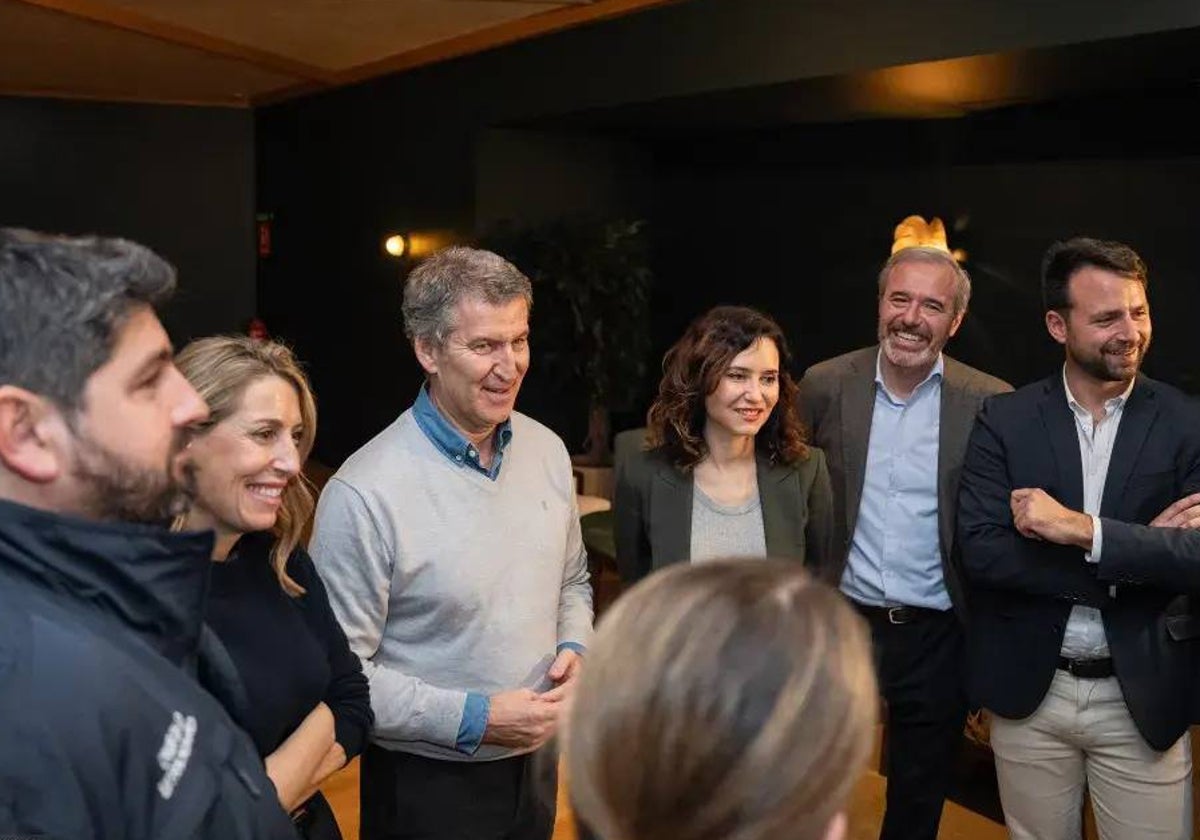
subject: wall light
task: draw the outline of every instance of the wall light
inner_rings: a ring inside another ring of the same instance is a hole
[[[901,221],[894,230],[891,252],[893,254],[902,249],[912,247],[931,247],[950,253],[958,263],[966,262],[967,254],[961,249],[949,249],[944,223],[939,217],[933,217],[928,223],[922,216],[910,215]]]
[[[399,258],[405,254],[407,244],[405,238],[399,234],[394,234],[387,237],[383,244],[384,251],[393,257]]]

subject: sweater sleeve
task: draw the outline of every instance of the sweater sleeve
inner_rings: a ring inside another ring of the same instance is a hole
[[[335,477],[328,482],[318,502],[311,552],[327,591],[330,606],[347,639],[349,648],[359,659],[369,683],[370,699],[375,721],[375,733],[393,740],[424,741],[455,750],[468,693],[434,686],[418,678],[373,662],[386,628],[393,562],[393,555],[364,499],[354,488]]]
[[[564,559],[562,583],[559,600],[558,619],[558,648],[569,642],[584,648],[589,643],[592,629],[593,613],[593,600],[586,551],[583,541],[577,502],[574,493],[574,483],[569,461],[564,450],[564,455],[567,484],[570,494],[570,513],[567,524],[566,555]]]
[[[327,593],[309,555],[299,547],[288,561],[293,578],[307,590],[304,599],[304,615],[309,628],[326,650],[330,671],[330,680],[323,699],[333,714],[336,740],[343,748],[348,760],[361,753],[374,719],[370,703],[369,687],[358,657],[351,651],[345,635],[332,612]]]

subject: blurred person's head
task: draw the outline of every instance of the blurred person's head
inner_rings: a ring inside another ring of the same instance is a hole
[[[866,625],[835,590],[813,579],[798,563],[781,561],[731,560],[671,567],[646,579],[620,598],[602,618],[575,695],[564,739],[568,789],[580,822],[600,840],[833,840],[845,834],[845,806],[866,763],[877,715],[878,698]]]
[[[122,239],[50,236],[17,229],[0,229],[0,498],[39,508],[99,520],[166,522],[186,505],[186,494],[176,479],[177,459],[186,441],[185,428],[206,416],[205,404],[174,366],[171,343],[155,312],[175,291],[174,268],[146,247]]]
[[[712,437],[754,437],[755,449],[773,462],[791,465],[807,456],[808,449],[796,406],[797,387],[787,368],[792,359],[780,326],[767,315],[747,307],[719,306],[698,317],[665,355],[658,394],[647,415],[649,445],[662,448],[671,463],[687,471],[708,456]]]
[[[209,418],[195,428],[185,461],[194,501],[181,525],[189,529],[211,529],[217,533],[216,552],[224,555],[240,535],[269,530],[276,536],[271,562],[284,590],[296,595],[303,591],[286,573],[286,561],[299,542],[314,505],[313,496],[301,470],[312,448],[316,432],[316,404],[308,381],[291,350],[283,344],[240,336],[217,336],[194,341],[181,351],[176,361],[180,370],[211,408]]]
[[[531,282],[515,266],[492,252],[454,245],[432,254],[414,269],[406,280],[403,299],[404,326],[420,363],[429,378],[430,396],[440,411],[470,439],[485,436],[510,417],[529,362],[529,317],[532,305]]]

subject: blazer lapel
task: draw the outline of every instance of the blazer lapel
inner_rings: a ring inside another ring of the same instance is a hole
[[[789,516],[786,497],[787,486],[783,483],[793,472],[787,468],[777,465],[773,465],[760,456],[757,460],[757,480],[765,537],[766,552],[768,556],[779,557],[790,557],[795,555],[797,549],[795,536],[793,532],[796,520],[794,503]]]
[[[947,359],[941,390],[941,399],[939,413],[939,440],[937,482],[939,532],[943,557],[950,558],[953,541],[954,518],[952,513],[956,509],[955,486],[956,473],[960,467],[974,419],[976,409],[974,401],[963,389],[951,361]]]
[[[1114,515],[1140,452],[1147,438],[1158,412],[1158,407],[1152,390],[1146,386],[1140,377],[1131,392],[1124,408],[1109,464],[1101,506],[1101,515]]]
[[[1083,491],[1082,464],[1076,420],[1068,404],[1060,373],[1047,380],[1045,394],[1038,407],[1058,473],[1059,502],[1069,509],[1077,511],[1083,510]]]
[[[847,536],[854,533],[864,482],[871,424],[876,393],[874,364],[857,363],[853,372],[844,382],[840,395],[841,403],[843,461],[845,473],[845,523]]]
[[[655,569],[690,558],[691,548],[691,529],[693,494],[693,478],[691,473],[684,474],[667,464],[660,464],[654,479],[655,487],[652,496],[652,508],[656,525],[653,533]]]

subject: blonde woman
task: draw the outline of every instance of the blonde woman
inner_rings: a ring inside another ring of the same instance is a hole
[[[179,355],[175,364],[210,406],[210,416],[189,444],[187,465],[194,495],[193,506],[178,524],[182,529],[215,531],[211,585],[206,620],[228,650],[246,691],[244,708],[229,711],[254,740],[283,807],[290,812],[303,837],[324,840],[340,837],[332,813],[316,786],[360,751],[372,722],[367,681],[331,611],[322,583],[299,539],[313,508],[313,498],[300,471],[315,438],[316,414],[311,388],[289,349],[280,344],[239,337],[213,337],[191,343]]]
[[[567,779],[576,814],[584,830],[600,840],[835,840],[845,836],[847,800],[865,765],[877,713],[877,692],[865,624],[837,593],[793,562],[721,560],[704,564],[680,564],[653,575],[624,595],[602,619],[577,690],[566,731]]]

